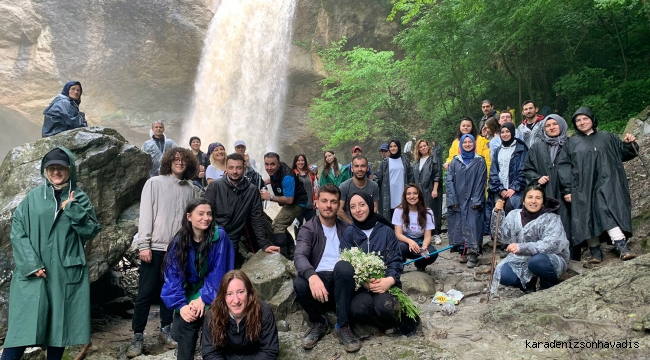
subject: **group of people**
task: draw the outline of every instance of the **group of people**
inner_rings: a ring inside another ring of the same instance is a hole
[[[253,252],[278,253],[294,261],[298,274],[294,281],[295,295],[312,323],[301,344],[311,350],[331,329],[324,312],[336,311],[335,334],[347,352],[357,352],[362,345],[349,326],[354,322],[370,323],[384,330],[395,328],[406,336],[416,332],[420,319],[403,315],[390,287],[399,287],[405,259],[417,259],[413,265],[420,272],[437,260],[436,245],[441,244],[442,192],[446,191],[449,241],[469,268],[477,265],[484,234],[491,234],[508,255],[496,266],[492,292],[501,284],[531,291],[557,285],[570,257],[579,258],[583,244],[590,246],[591,262],[602,262],[601,239],[611,239],[623,260],[633,258],[625,240],[632,235],[630,196],[622,163],[636,156],[635,137],[627,133],[622,141],[610,133],[598,131],[596,116],[587,108],[580,108],[572,118],[577,134],[568,139],[566,121],[556,113],[540,117],[532,100],[523,103],[524,122],[515,128],[511,112],[496,113],[488,100],[481,105],[484,115],[477,128],[470,118],[462,118],[447,160],[443,163],[440,147],[423,139],[412,141],[413,157],[402,154],[400,140],[393,139],[379,147],[383,158],[374,173],[360,146],[352,147],[352,160],[346,165],[340,164],[333,150],[324,151],[322,173],[301,154],[295,156],[291,168],[275,152],[266,153],[262,161],[269,178],[263,181],[255,160],[248,157],[244,141],[236,141],[235,152],[227,155],[223,143],[211,143],[203,154],[199,137],[191,137],[188,150],[165,137],[162,121],[152,124],[151,138],[141,147],[152,156],[151,176],[142,189],[138,233],[135,240],[141,260],[138,290],[132,323],[134,335],[127,357],[142,355],[144,332],[152,303],[160,299],[159,341],[177,352],[178,359],[193,359],[200,331],[204,359],[238,358],[273,359],[279,355],[279,342],[274,317],[269,305],[259,298],[248,276],[237,268],[243,263],[238,248],[243,242]],[[90,305],[88,272],[83,245],[102,230],[89,199],[76,184],[75,159],[69,150],[59,147],[45,154],[40,167],[46,183],[30,191],[13,214],[11,238],[16,267],[11,284],[8,331],[1,360],[20,359],[27,345],[48,345],[48,359],[61,359],[65,346],[88,343],[90,335]],[[85,125],[84,115],[78,111],[82,84],[70,81],[45,112],[43,137]],[[340,259],[341,251],[355,247],[380,256],[386,268],[384,277],[372,280],[356,289],[353,265]],[[282,208],[270,225],[272,235],[268,235],[262,201],[277,202]],[[295,242],[286,230],[297,218],[300,225]],[[575,203],[581,211],[570,211]],[[26,296],[39,301],[22,301]]]

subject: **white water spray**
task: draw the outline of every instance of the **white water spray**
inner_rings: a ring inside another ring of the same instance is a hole
[[[267,151],[277,151],[277,134],[282,120],[287,88],[287,69],[291,40],[292,26],[297,0],[223,0],[215,6],[216,10],[208,31],[198,71],[190,116],[183,124],[183,140],[195,135],[201,137],[204,149],[210,143],[218,141],[224,144],[227,153],[234,152],[234,142],[240,139],[246,141],[248,153],[261,165],[263,161],[262,156]]]

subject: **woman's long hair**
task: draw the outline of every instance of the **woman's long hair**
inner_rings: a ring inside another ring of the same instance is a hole
[[[426,144],[430,147],[429,148],[427,155],[430,156],[432,155],[432,147],[427,141],[423,139],[418,139],[415,145],[414,152],[415,153],[414,158],[414,162],[418,162],[422,156],[420,153],[419,149],[419,145],[423,142],[428,143]]]
[[[413,183],[409,183],[405,188],[402,195],[402,199],[400,207],[402,208],[402,224],[409,224],[410,222],[409,213],[410,209],[406,197],[407,192],[409,188],[415,188],[418,192],[418,201],[416,205],[418,216],[418,225],[424,230],[426,226],[426,216],[429,215],[433,216],[432,212],[427,207],[424,201],[423,193],[417,184]]]
[[[309,167],[306,155],[304,154],[299,154],[294,157],[294,158],[292,166],[292,169],[300,171],[301,169],[297,169],[297,161],[302,157],[304,161],[304,167],[301,171],[307,171],[305,172],[309,175],[314,175],[310,168]]]
[[[239,279],[243,282],[247,292],[247,304],[244,310],[246,331],[246,338],[251,342],[259,341],[259,336],[261,329],[262,314],[261,307],[258,300],[258,294],[247,275],[242,270],[231,270],[223,276],[219,288],[217,295],[210,308],[211,313],[209,325],[212,333],[212,342],[215,347],[223,347],[226,343],[226,337],[228,325],[228,320],[230,316],[226,300],[227,289],[230,282],[235,279]]]
[[[337,177],[340,175],[340,171],[338,161],[333,150],[326,150],[324,153],[324,167],[322,173],[323,176],[326,177],[329,175],[330,171],[334,172],[335,177]],[[333,155],[334,155],[334,159],[331,165],[328,163],[325,158],[325,154],[329,152]]]
[[[171,248],[165,256],[162,268],[164,272],[167,266],[174,266],[185,273],[185,279],[188,279],[190,275],[187,265],[189,254],[188,248],[192,246],[194,234],[191,222],[187,220],[187,214],[191,213],[200,205],[210,205],[209,201],[203,198],[197,198],[190,201],[186,207],[184,216],[183,216],[180,229],[175,236]],[[197,250],[194,267],[199,275],[208,260],[212,245],[212,239],[216,230],[214,216],[212,223],[205,231]]]
[[[470,133],[476,140],[478,132],[471,118],[467,117],[463,117],[459,123],[456,133],[456,139],[461,139],[459,138],[463,135],[461,131],[460,130],[460,125],[461,125],[463,121],[469,121],[472,125],[472,129]]]

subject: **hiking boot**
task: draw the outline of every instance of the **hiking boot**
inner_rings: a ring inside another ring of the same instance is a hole
[[[308,331],[302,340],[302,345],[304,349],[311,349],[315,347],[317,343],[322,337],[330,332],[330,328],[326,319],[324,323],[313,323]]]
[[[614,241],[614,244],[616,249],[619,254],[620,259],[624,261],[632,259],[636,257],[631,251],[627,245],[625,240],[622,240],[618,241]]]
[[[426,272],[426,267],[424,266],[417,266],[416,264],[416,270],[419,272]]]
[[[143,334],[141,333],[135,333],[134,336],[134,340],[133,338],[132,344],[127,351],[126,356],[129,358],[133,358],[138,356],[142,354],[143,346]]]
[[[467,267],[469,268],[473,268],[478,265],[478,254],[475,253],[471,253],[467,255]]]
[[[465,253],[461,253],[458,261],[460,262],[458,263],[467,263],[468,261],[467,257]]]
[[[603,253],[599,245],[594,247],[589,247],[590,252],[591,254],[591,258],[588,263],[595,264],[600,264],[603,260]]]
[[[358,338],[354,334],[351,329],[349,325],[347,325],[337,329],[336,332],[339,341],[343,344],[345,351],[351,353],[360,350],[361,344]]]
[[[163,343],[167,349],[173,349],[177,348],[177,342],[172,339],[171,333],[171,329],[170,325],[166,325],[168,326],[162,327],[160,328],[159,337],[159,341],[162,345]]]
[[[436,245],[440,245],[442,244],[442,240],[440,236],[441,235],[434,235],[434,244]]]

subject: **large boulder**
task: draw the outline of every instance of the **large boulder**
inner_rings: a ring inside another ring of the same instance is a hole
[[[286,280],[290,279],[290,276],[286,269],[288,260],[279,253],[270,254],[263,251],[259,251],[242,266],[241,270],[245,272],[258,292],[262,300],[269,301],[281,289]]]
[[[152,162],[150,156],[135,146],[130,144],[115,130],[108,128],[83,128],[66,132],[17,147],[8,153],[0,167],[0,338],[4,337],[6,331],[8,294],[10,281],[14,265],[10,236],[12,213],[30,190],[44,183],[40,170],[41,160],[45,154],[55,147],[63,146],[71,150],[75,157],[78,174],[78,186],[87,193],[93,205],[99,221],[103,228],[100,234],[85,245],[90,281],[95,281],[114,266],[128,248],[137,229],[137,222],[141,190],[148,177]]]

